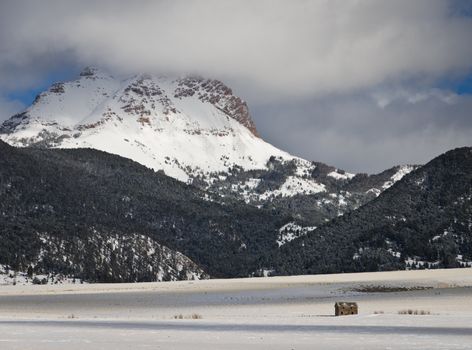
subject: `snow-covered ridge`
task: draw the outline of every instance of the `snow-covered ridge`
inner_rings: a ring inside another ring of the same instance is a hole
[[[356,175],[351,173],[345,172],[341,172],[338,170],[334,171],[333,171],[327,174],[327,176],[329,176],[339,180],[349,180],[353,178]]]
[[[325,185],[316,182],[310,179],[306,179],[293,176],[289,176],[285,181],[280,188],[273,191],[268,191],[264,193],[260,196],[260,199],[265,200],[270,198],[279,196],[284,197],[290,197],[299,194],[307,194],[305,195],[313,194],[325,191]]]
[[[385,182],[383,186],[382,187],[384,190],[387,189],[400,180],[406,175],[417,168],[417,167],[410,165],[402,165],[404,166],[399,166],[397,172],[393,175],[391,177],[389,181]]]
[[[395,172],[380,186],[368,189],[365,193],[370,193],[376,195],[374,196],[379,196],[383,191],[393,186],[397,182],[401,180],[405,176],[416,169],[420,166],[414,165],[401,165],[388,170],[389,171],[394,170]]]

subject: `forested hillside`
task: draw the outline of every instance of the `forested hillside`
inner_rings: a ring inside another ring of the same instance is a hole
[[[283,246],[275,257],[271,257],[268,263],[276,260],[276,272],[283,274],[301,274],[358,271],[370,271],[412,268],[458,267],[471,266],[472,256],[472,148],[460,148],[448,152],[434,159],[429,163],[406,176],[371,202],[330,222],[302,237]]]

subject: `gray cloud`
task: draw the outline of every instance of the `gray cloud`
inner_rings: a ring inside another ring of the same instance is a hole
[[[472,133],[472,95],[456,95],[451,92],[434,90],[434,93],[417,91],[416,95],[427,96],[412,101],[409,94],[401,98],[402,93],[392,91],[391,102],[387,105],[379,105],[377,99],[367,92],[301,101],[292,104],[270,105],[255,105],[254,113],[257,117],[260,132],[268,141],[296,154],[308,159],[323,161],[354,172],[377,172],[397,164],[423,164],[440,154],[452,148],[471,145]],[[446,101],[443,96],[449,97]]]

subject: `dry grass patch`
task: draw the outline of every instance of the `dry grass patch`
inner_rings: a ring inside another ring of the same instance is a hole
[[[185,315],[181,314],[175,315],[172,317],[175,319],[201,319],[203,318],[201,314],[194,313],[190,315]]]
[[[433,289],[433,287],[427,286],[412,286],[408,287],[396,286],[374,285],[362,285],[358,287],[351,290],[355,292],[368,293],[393,293],[398,292],[419,291]]]
[[[429,315],[432,313],[429,311],[425,310],[421,310],[405,309],[407,310],[402,310],[398,311],[398,314],[405,315]]]

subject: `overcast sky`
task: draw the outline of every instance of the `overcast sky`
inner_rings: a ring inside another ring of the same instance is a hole
[[[223,80],[247,101],[260,133],[266,140],[283,149],[311,160],[322,161],[350,171],[376,172],[399,163],[422,163],[451,148],[472,144],[472,6],[470,1],[422,0],[365,0],[225,1],[217,0],[195,1],[41,1],[1,0],[0,8],[0,121],[28,105],[36,93],[55,80],[72,78],[83,66],[94,65],[118,73],[153,72],[179,74],[198,74]]]

